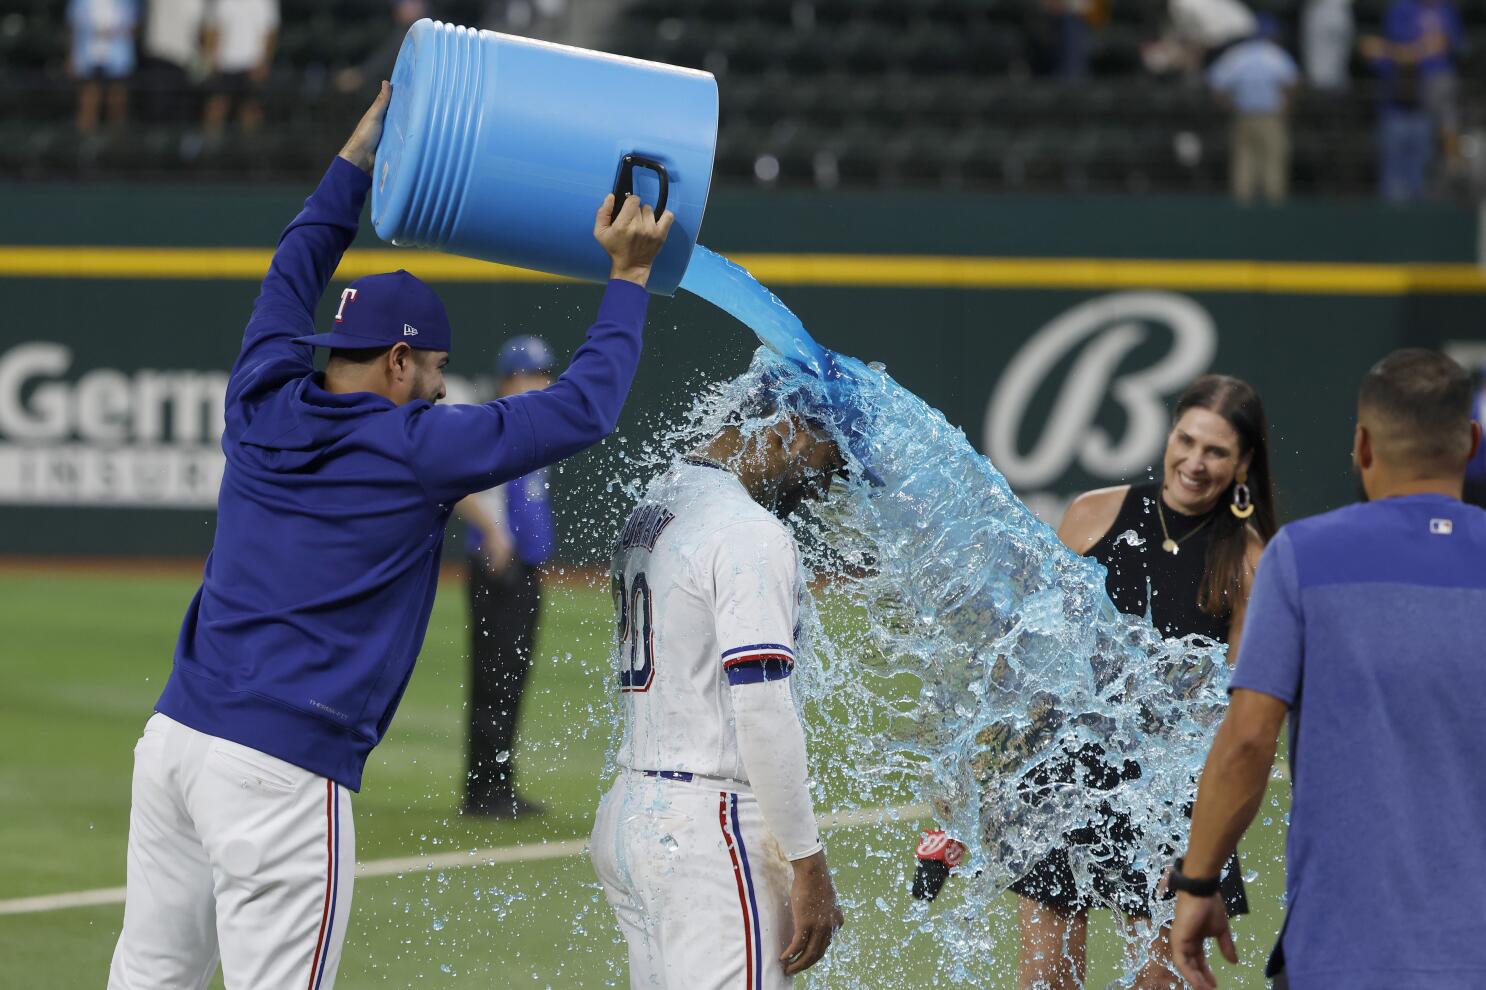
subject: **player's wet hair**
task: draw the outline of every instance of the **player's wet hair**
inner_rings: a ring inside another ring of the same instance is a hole
[[[767,423],[776,420],[783,414],[788,414],[805,423],[822,438],[833,439],[832,432],[819,417],[807,410],[808,400],[799,390],[789,391],[771,376],[764,376],[737,399],[724,415],[722,426],[744,428],[750,422]]]
[[[1233,376],[1211,374],[1200,376],[1182,393],[1174,409],[1174,423],[1190,408],[1202,408],[1221,416],[1238,435],[1241,455],[1250,455],[1246,484],[1250,491],[1255,513],[1247,520],[1239,519],[1225,508],[1234,495],[1232,484],[1220,498],[1213,524],[1214,533],[1205,558],[1204,577],[1196,598],[1200,609],[1207,614],[1220,617],[1231,616],[1232,603],[1242,598],[1250,526],[1266,544],[1277,530],[1275,496],[1268,455],[1267,418],[1258,392],[1246,382]]]
[[[1416,470],[1423,475],[1446,476],[1459,473],[1470,453],[1472,400],[1471,378],[1462,366],[1442,353],[1420,348],[1395,350],[1373,366],[1364,378],[1359,390],[1358,413],[1370,430],[1380,455],[1387,461]]]

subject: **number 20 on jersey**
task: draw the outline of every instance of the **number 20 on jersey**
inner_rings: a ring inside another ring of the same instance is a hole
[[[617,639],[620,664],[619,680],[621,692],[644,692],[650,689],[655,676],[652,603],[651,594],[644,572],[635,574],[631,585],[627,588],[623,573],[617,575],[613,590],[618,618]]]

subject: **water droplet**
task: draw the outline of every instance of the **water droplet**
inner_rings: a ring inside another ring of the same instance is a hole
[[[674,853],[678,851],[681,846],[671,833],[667,833],[660,838],[660,844],[668,853]]]
[[[495,758],[497,763],[506,763],[510,758],[511,754],[509,750],[502,750],[497,753]]]
[[[434,931],[442,931],[446,924],[446,920],[441,917],[435,917],[431,926]]]

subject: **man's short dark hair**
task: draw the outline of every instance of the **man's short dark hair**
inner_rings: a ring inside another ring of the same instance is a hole
[[[353,349],[349,348],[333,348],[330,353],[330,358],[346,361],[353,364],[362,365],[367,364],[379,359],[390,350],[390,346],[385,346]]]
[[[1359,414],[1368,421],[1387,459],[1400,461],[1422,469],[1459,470],[1470,452],[1472,397],[1470,376],[1458,363],[1438,352],[1419,347],[1396,350],[1377,363],[1365,376],[1359,392]]]

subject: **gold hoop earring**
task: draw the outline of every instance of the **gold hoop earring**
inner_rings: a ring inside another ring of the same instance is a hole
[[[1229,507],[1231,513],[1240,520],[1248,519],[1255,511],[1250,490],[1246,484],[1247,474],[1246,470],[1240,469],[1236,474],[1232,502]]]

